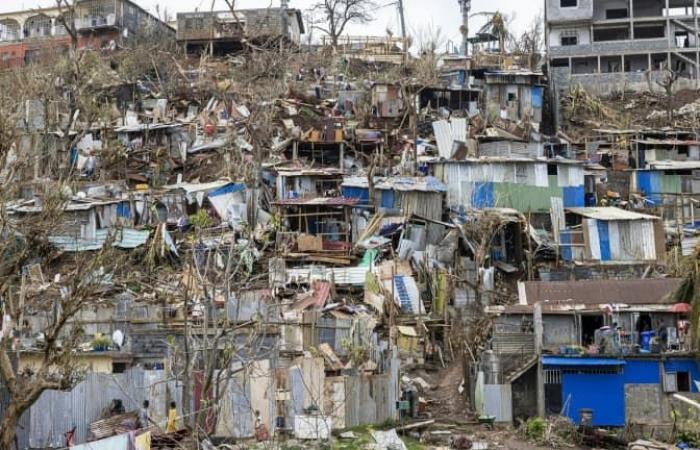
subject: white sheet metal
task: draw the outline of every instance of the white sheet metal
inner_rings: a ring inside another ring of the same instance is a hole
[[[366,275],[369,269],[365,267],[329,268],[318,266],[312,267],[292,268],[286,269],[286,278],[288,283],[292,282],[297,283],[309,283],[315,280],[333,281],[337,285],[346,285],[362,286],[365,282]]]
[[[332,421],[331,417],[303,415],[296,415],[294,419],[294,434],[297,439],[306,440],[328,440],[330,437],[332,426]]]
[[[447,121],[441,120],[442,121],[433,122],[433,128],[438,147],[439,154],[442,158],[449,159],[452,155],[452,147],[453,141],[452,128]]]
[[[484,411],[485,415],[491,416],[495,417],[496,422],[503,423],[511,423],[513,419],[512,414],[512,393],[510,384],[502,385],[492,385],[486,384],[484,387]]]
[[[635,246],[635,248],[639,249],[644,260],[656,260],[657,257],[656,252],[656,248],[654,226],[653,222],[645,221],[640,222],[631,222],[631,231],[630,235]]]
[[[611,258],[613,261],[629,259],[625,256],[626,250],[621,241],[621,236],[623,236],[629,232],[629,227],[625,227],[626,224],[622,222],[612,221],[608,223],[608,230]]]
[[[598,231],[597,222],[595,219],[587,219],[582,223],[587,227],[588,231],[588,235],[589,243],[588,241],[589,250],[591,255],[591,259],[599,261],[601,258],[600,239]]]
[[[466,142],[467,138],[467,118],[451,118],[451,128],[453,142],[454,141]]]
[[[550,216],[555,239],[555,241],[558,245],[560,242],[560,231],[565,228],[565,215],[563,203],[563,199],[558,197],[551,197],[550,199],[551,205]]]

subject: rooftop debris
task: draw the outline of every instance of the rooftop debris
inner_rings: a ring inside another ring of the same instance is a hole
[[[306,22],[300,10],[282,7],[219,11],[181,13],[162,38],[133,39],[110,3],[61,1],[49,29],[64,27],[67,52],[36,48],[36,64],[0,65],[0,264],[0,448],[45,448],[279,448],[361,445],[365,448],[528,448],[521,445],[580,448],[670,448],[659,441],[679,443],[697,429],[697,418],[680,407],[694,401],[677,393],[697,393],[700,380],[695,354],[700,343],[698,219],[700,152],[695,116],[700,107],[697,93],[671,89],[678,99],[654,90],[597,97],[581,85],[554,92],[540,55],[537,29],[514,38],[505,15],[495,12],[473,38],[463,31],[475,55],[440,54],[437,42],[421,42],[418,54],[409,36],[344,36],[341,29]],[[322,26],[330,37],[305,46],[300,34]],[[324,10],[323,18],[363,22],[372,16],[363,8],[350,18]],[[645,440],[649,424],[674,431],[658,441]],[[0,14],[0,42],[13,30],[13,14]],[[101,51],[83,43],[89,36],[110,39]]]

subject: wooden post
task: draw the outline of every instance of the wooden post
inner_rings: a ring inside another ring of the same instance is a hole
[[[542,304],[539,302],[534,305],[533,319],[535,335],[535,353],[538,359],[537,366],[537,412],[538,416],[543,417],[545,416],[545,400],[544,377],[544,371],[541,358],[543,343],[543,329],[542,308]]]

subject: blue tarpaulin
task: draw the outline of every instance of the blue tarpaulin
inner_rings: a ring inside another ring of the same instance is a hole
[[[543,106],[543,88],[541,87],[532,87],[532,105],[535,109],[544,107]]]
[[[246,188],[245,184],[240,184],[232,183],[221,187],[208,192],[208,197],[214,197],[239,192],[245,190]]]

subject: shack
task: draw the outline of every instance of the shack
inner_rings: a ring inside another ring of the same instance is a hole
[[[574,161],[560,159],[548,160],[520,157],[503,158],[499,157],[484,157],[453,161],[431,161],[433,175],[447,185],[447,207],[456,210],[475,208],[489,208],[493,207],[512,208],[523,213],[550,213],[552,197],[561,199],[565,207],[584,206],[584,169],[582,164]]]
[[[631,264],[644,262],[663,263],[666,243],[663,224],[659,217],[611,207],[567,208],[566,229],[560,231],[561,243],[561,255],[564,260],[602,264]]]
[[[358,200],[358,205],[363,207],[372,206],[378,211],[397,212],[405,216],[416,215],[429,220],[441,220],[443,213],[443,204],[444,194],[447,190],[445,184],[433,177],[395,177],[387,178],[375,177],[374,182],[374,188],[376,192],[373,205],[370,205],[369,183],[367,177],[346,177],[341,186],[342,195],[349,198],[354,198]]]

